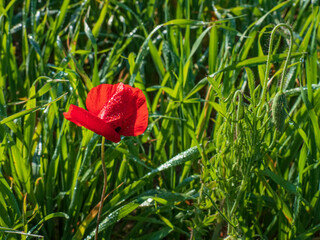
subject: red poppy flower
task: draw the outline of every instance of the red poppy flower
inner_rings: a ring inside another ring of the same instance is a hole
[[[136,136],[142,134],[148,126],[148,111],[146,103],[146,98],[141,90],[122,83],[113,85],[109,84],[102,84],[92,88],[87,97],[86,102],[87,111],[74,105],[71,105],[68,112],[63,113],[66,119],[69,120],[79,126],[82,126],[98,134],[103,136],[107,139],[116,142],[120,142],[120,135],[129,136]]]

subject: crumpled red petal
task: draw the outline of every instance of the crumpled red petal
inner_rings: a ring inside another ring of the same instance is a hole
[[[113,85],[111,84],[101,84],[91,89],[87,96],[86,102],[86,106],[89,112],[90,112],[94,115],[98,116],[98,115],[103,107],[112,97],[116,92],[118,84]]]
[[[140,89],[136,88],[132,88],[131,100],[127,100],[130,102],[131,107],[135,109],[134,113],[129,116],[129,115],[122,119],[122,127],[120,131],[118,132],[122,135],[127,136],[137,136],[143,133],[146,129],[148,125],[148,111],[147,106],[146,99],[143,93]]]
[[[78,125],[78,126],[82,126],[98,134],[103,136],[107,139],[116,143],[120,141],[121,140],[120,135],[120,134],[113,129],[110,125],[101,119],[87,111],[74,105],[70,105],[69,111],[64,113],[63,113],[66,119]]]

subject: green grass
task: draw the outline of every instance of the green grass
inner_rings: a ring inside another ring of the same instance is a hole
[[[68,1],[5,0],[0,3],[0,239],[73,239],[93,239],[103,180],[100,155],[101,137],[64,119],[63,114],[72,103],[84,109],[87,92],[97,84],[123,82],[142,89],[147,98],[149,113],[149,127],[141,137],[125,137],[118,145],[107,141],[105,148],[108,182],[99,235],[101,239],[222,239],[227,237],[249,239],[311,239],[320,235],[320,131],[319,127],[320,101],[319,80],[320,0],[295,0],[289,1],[261,0],[209,1],[205,0],[97,1]]]

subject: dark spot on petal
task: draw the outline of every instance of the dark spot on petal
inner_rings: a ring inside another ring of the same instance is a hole
[[[115,131],[119,133],[119,132],[121,129],[121,127],[117,127],[116,129],[115,127]]]

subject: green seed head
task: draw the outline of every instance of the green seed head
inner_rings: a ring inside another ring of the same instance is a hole
[[[282,93],[278,92],[274,98],[273,100],[272,109],[272,113],[273,121],[277,130],[280,132],[282,132],[283,131],[286,117],[286,109],[287,103],[286,98],[284,93]]]
[[[241,100],[240,102],[239,100],[238,106],[237,117],[237,121],[241,120],[242,118],[243,120],[244,114],[244,107]]]

